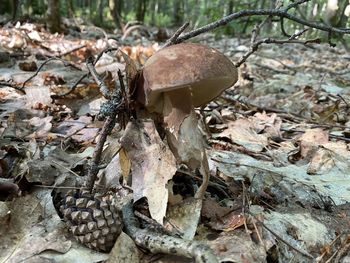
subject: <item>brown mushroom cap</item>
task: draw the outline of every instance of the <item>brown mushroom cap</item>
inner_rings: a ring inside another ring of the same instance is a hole
[[[223,54],[217,50],[203,45],[187,43],[182,43],[165,48],[159,51],[149,58],[143,68],[141,85],[137,93],[138,100],[142,103],[151,111],[161,112],[162,108],[162,93],[169,91],[185,88],[189,88],[191,92],[193,105],[198,107],[206,104],[221,94],[226,89],[230,87],[237,81],[238,77],[237,69],[229,59]]]

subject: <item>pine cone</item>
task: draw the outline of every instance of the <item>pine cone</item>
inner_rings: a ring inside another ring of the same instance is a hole
[[[114,205],[112,205],[113,195],[109,194],[104,195],[98,194],[92,194],[88,191],[70,191],[63,199],[60,207],[60,211],[63,215],[63,217],[77,241],[82,243],[92,249],[105,252],[109,252],[113,246],[122,229],[122,221],[120,213]]]

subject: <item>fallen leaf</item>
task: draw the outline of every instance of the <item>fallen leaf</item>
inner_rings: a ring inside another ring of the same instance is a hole
[[[263,133],[267,135],[268,138],[275,137],[282,137],[280,129],[281,129],[282,122],[281,118],[277,117],[277,114],[274,113],[269,115],[264,112],[262,113],[257,112],[251,119],[255,125],[254,125],[256,130],[259,134]]]
[[[197,227],[200,217],[202,205],[202,200],[195,198],[189,198],[176,205],[168,207],[167,216],[167,224],[164,226],[171,231],[175,226],[175,230],[180,231],[184,239],[192,240],[196,233]]]
[[[302,158],[305,158],[310,152],[311,151],[315,151],[318,147],[318,146],[328,142],[329,140],[329,136],[327,131],[322,131],[324,130],[318,128],[316,129],[312,129],[306,130],[304,134],[299,138],[300,144],[300,153]]]
[[[268,144],[268,138],[266,134],[258,134],[255,126],[252,121],[248,119],[241,118],[237,120],[228,123],[228,128],[221,133],[219,137],[226,137],[230,139],[234,143],[242,146],[251,151],[256,152],[261,152]]]
[[[157,131],[153,121],[149,120],[142,121],[133,121],[128,123],[124,135],[121,139],[121,144],[131,161],[132,181],[132,186],[134,193],[134,202],[144,197],[146,197],[148,201],[150,213],[153,219],[162,224],[166,212],[168,197],[167,182],[172,178],[176,171],[176,163],[175,158],[169,148],[162,141]]]
[[[109,257],[106,263],[136,263],[140,262],[139,253],[138,249],[134,242],[128,235],[123,232],[122,232],[117,239],[114,246],[111,251],[109,255]]]

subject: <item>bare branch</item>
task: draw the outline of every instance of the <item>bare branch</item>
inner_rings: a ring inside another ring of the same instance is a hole
[[[57,99],[68,95],[72,93],[76,88],[80,82],[84,79],[89,76],[89,73],[85,73],[87,74],[82,75],[72,86],[69,90],[70,91],[64,92],[66,93],[51,96],[53,100],[54,99]],[[105,49],[97,55],[96,59],[94,60],[93,65],[97,65],[96,64],[102,56],[104,53],[108,53],[109,52],[118,50],[120,48],[107,48]]]
[[[81,49],[86,47],[86,45],[83,45],[76,47],[72,49],[61,54],[57,55],[57,57],[60,57],[65,56],[74,52]]]
[[[173,35],[174,36],[170,37],[162,47],[163,48],[167,47],[168,46],[172,45],[176,43],[176,41],[182,32],[189,26],[189,22],[187,22],[181,26]]]
[[[288,11],[293,8],[296,8],[300,5],[306,2],[310,2],[312,0],[300,0],[296,1],[287,6],[284,10],[287,12]]]
[[[104,123],[100,136],[95,148],[90,166],[85,184],[86,189],[92,192],[97,176],[99,169],[99,164],[100,164],[103,147],[109,133],[111,132],[115,125],[117,116],[120,108],[122,104],[118,98],[111,98],[111,102],[112,108],[109,115]],[[124,86],[124,83],[121,75],[118,74],[121,87]]]
[[[234,13],[214,22],[207,25],[191,31],[183,35],[177,39],[175,43],[179,43],[209,31],[226,25],[232,21],[239,18],[253,16],[277,16],[275,17],[285,18],[300,24],[323,31],[331,33],[350,34],[350,28],[338,28],[323,24],[311,22],[292,15],[287,12],[290,9],[290,5],[285,9],[271,9],[249,10],[244,10]],[[299,1],[298,4],[305,2],[303,1]],[[294,8],[297,5],[293,5]]]
[[[92,76],[94,80],[98,85],[100,87],[100,91],[105,98],[110,98],[111,96],[111,94],[109,94],[109,89],[104,82],[100,77],[96,71],[95,67],[94,67],[92,58],[90,58],[89,60],[88,58],[86,65],[89,71],[91,76]]]
[[[248,212],[251,216],[252,215],[255,220],[260,224],[268,231],[273,235],[279,240],[282,242],[290,248],[304,256],[311,259],[314,259],[314,257],[306,251],[303,251],[303,250],[296,247],[291,244],[285,240],[273,230],[266,225],[265,223],[260,220],[255,216],[252,213]]]
[[[301,44],[305,45],[311,43],[319,43],[318,39],[304,41],[300,41],[296,40],[298,37],[305,33],[308,29],[305,29],[301,31],[294,34],[289,38],[285,40],[279,40],[270,38],[266,38],[258,41],[256,41],[250,46],[250,50],[245,53],[239,60],[239,61],[235,63],[235,66],[238,67],[246,61],[248,57],[252,55],[255,51],[257,51],[260,45],[265,44],[283,44],[290,43]]]
[[[14,83],[2,81],[0,81],[0,87],[10,87],[15,89],[24,94],[26,93],[21,88],[17,87],[18,86]]]
[[[53,99],[57,99],[68,95],[72,93],[76,88],[80,82],[84,79],[89,76],[89,73],[85,73],[87,74],[82,75],[72,86],[67,92],[60,94],[56,95],[52,95],[51,98]]]
[[[132,202],[128,202],[123,206],[122,213],[123,217],[123,221],[125,225],[125,230],[128,235],[134,240],[137,245],[142,247],[148,250],[153,253],[162,253],[176,255],[193,258],[198,263],[218,263],[218,260],[212,251],[208,246],[197,241],[190,241],[183,239],[156,232],[146,229],[141,229],[137,220],[134,214],[132,206]]]
[[[69,66],[79,70],[82,70],[73,64],[67,61],[57,57],[52,57],[43,62],[39,67],[34,74],[24,81],[21,88],[19,89],[23,90],[24,89],[26,84],[31,80],[38,75],[38,74],[42,69],[45,65],[52,61],[56,60],[61,62],[63,63],[65,67]]]

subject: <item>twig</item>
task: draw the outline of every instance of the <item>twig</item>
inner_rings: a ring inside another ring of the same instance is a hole
[[[96,64],[102,56],[105,52],[106,53],[119,50],[119,48],[111,48],[109,47],[105,49],[99,53],[93,63],[94,67]]]
[[[91,164],[89,169],[85,186],[90,192],[92,192],[97,176],[99,169],[99,164],[100,164],[103,147],[108,135],[112,130],[115,125],[118,112],[119,109],[122,104],[119,97],[115,96],[111,98],[111,109],[107,118],[104,124],[98,141],[93,154]],[[123,84],[123,80],[119,75],[119,80],[122,86]]]
[[[327,251],[324,251],[322,254],[315,259],[316,263],[317,263],[321,262],[323,258],[327,253]],[[339,233],[341,234],[338,234],[336,238],[328,245],[329,247],[333,246],[338,239],[343,235],[343,233]]]
[[[94,66],[92,58],[89,58],[87,61],[86,65],[88,69],[90,74],[93,78],[96,83],[97,83],[100,88],[100,91],[105,98],[110,98],[111,96],[109,89],[104,82],[99,76]]]
[[[342,140],[346,142],[350,142],[350,138],[345,138],[347,137],[337,135],[329,134],[329,137],[335,139]],[[281,131],[293,132],[300,133],[305,133],[305,131],[293,129],[287,129],[281,128]],[[328,127],[326,128],[330,128],[332,127]]]
[[[348,127],[344,125],[328,124],[321,124],[319,123],[303,117],[296,113],[289,112],[287,111],[269,107],[263,107],[253,103],[246,101],[241,100],[243,99],[234,99],[229,95],[225,95],[225,93],[222,97],[223,99],[234,102],[239,102],[246,105],[257,109],[260,111],[270,112],[274,112],[284,116],[282,117],[295,121],[295,119],[299,121],[303,121],[312,125],[313,125],[313,129],[315,127],[323,127],[331,129],[331,128],[335,128],[348,129]]]
[[[148,250],[153,253],[162,253],[169,254],[194,258],[196,263],[217,263],[219,262],[216,257],[213,253],[210,248],[205,245],[195,241],[190,241],[160,233],[156,233],[147,229],[140,229],[137,219],[134,215],[131,202],[130,202],[123,206],[122,212],[123,216],[123,221],[125,225],[125,230],[128,235],[134,240],[137,245]]]
[[[310,254],[309,253],[298,248],[290,244],[285,240],[281,237],[275,232],[273,230],[266,226],[266,224],[260,220],[255,216],[252,213],[248,212],[249,213],[254,217],[256,221],[260,224],[267,230],[272,234],[279,240],[282,242],[290,248],[294,250],[304,256],[311,259],[314,259],[314,257]]]
[[[21,93],[25,94],[24,90],[18,87],[17,86],[16,84],[8,82],[0,81],[0,87],[10,87],[15,89],[21,92]]]
[[[309,2],[311,0],[299,0],[297,1],[293,3],[292,3],[285,8],[285,10],[286,12],[293,8],[297,8],[300,5],[305,2]],[[291,37],[291,35],[287,33],[284,27],[284,20],[282,17],[280,21],[281,29],[281,30],[284,36]]]
[[[56,95],[52,95],[51,98],[54,99],[58,99],[58,98],[66,96],[72,93],[76,88],[80,82],[84,79],[89,76],[89,73],[85,73],[87,74],[82,75],[72,86],[67,92],[60,94]]]
[[[19,89],[24,89],[26,84],[31,80],[38,75],[38,74],[42,69],[45,65],[52,61],[56,60],[61,61],[64,65],[65,67],[70,66],[76,69],[81,70],[81,69],[69,62],[60,58],[56,57],[52,57],[43,62],[38,68],[34,74],[24,81],[21,88]]]
[[[167,47],[176,43],[176,41],[182,32],[189,26],[189,22],[187,22],[184,24],[177,30],[176,31],[166,42],[161,48],[163,48]]]
[[[339,263],[341,259],[344,255],[348,254],[348,252],[350,248],[350,243],[345,244],[342,248],[341,247],[338,251],[338,254],[334,260],[334,263]],[[343,262],[345,262],[344,260]]]
[[[265,44],[272,44],[272,43],[276,44],[280,44],[293,43],[302,44],[304,45],[311,42],[311,40],[305,41],[297,41],[296,38],[297,38],[307,31],[307,29],[305,29],[303,30],[292,35],[292,36],[285,40],[279,40],[270,38],[266,38],[258,41],[253,42],[250,47],[249,51],[246,52],[235,64],[236,67],[238,67],[246,61],[248,57],[250,57],[253,53],[257,51],[260,45]]]
[[[52,95],[51,98],[53,99],[57,99],[68,95],[72,93],[76,88],[80,82],[84,79],[89,76],[89,73],[86,73],[80,77],[72,86],[67,92],[60,94],[56,95]],[[106,49],[99,53],[93,63],[93,65],[97,65],[96,64],[102,56],[105,53],[117,50],[120,48],[106,48]]]
[[[226,25],[232,21],[239,18],[253,16],[274,16],[282,18],[285,18],[303,25],[323,31],[327,32],[345,34],[350,34],[350,28],[338,28],[323,24],[311,22],[292,15],[287,12],[290,8],[287,7],[286,9],[268,9],[248,10],[244,10],[234,13],[214,22],[207,25],[191,31],[183,35],[176,40],[176,43],[179,43],[191,38],[192,38],[201,34],[212,30]],[[298,4],[302,4],[299,1]]]
[[[76,47],[71,50],[65,52],[61,54],[57,55],[57,57],[60,57],[65,56],[76,51],[86,47],[86,45],[83,45]]]
[[[59,163],[55,161],[52,161],[54,164],[73,174],[74,175],[78,178],[79,178],[79,175],[70,169]]]
[[[103,126],[99,139],[97,143],[92,157],[92,161],[89,169],[85,186],[91,192],[94,186],[94,184],[96,180],[99,169],[99,164],[101,160],[101,158],[103,147],[108,135],[115,125],[117,112],[115,111],[112,116],[108,116]]]
[[[135,25],[128,27],[121,38],[121,41],[125,41],[125,40],[132,31],[138,30],[143,31],[146,35],[150,36],[150,34],[146,26],[145,26],[141,24],[142,25]]]
[[[340,248],[338,249],[332,254],[330,258],[329,258],[323,263],[327,263],[336,262],[334,261],[333,260],[333,259],[340,250]]]
[[[310,2],[312,0],[300,0],[296,1],[288,5],[288,6],[283,10],[288,11],[293,8],[296,8],[300,5],[306,2]]]

